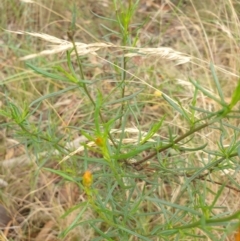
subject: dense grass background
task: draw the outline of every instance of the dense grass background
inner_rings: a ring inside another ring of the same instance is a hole
[[[0,201],[12,220],[7,229],[7,221],[2,225],[1,236],[4,240],[221,240],[232,240],[235,231],[239,225],[239,114],[239,105],[232,102],[239,99],[238,81],[239,77],[239,43],[240,31],[239,18],[240,4],[237,0],[181,1],[74,1],[52,0],[28,3],[15,0],[2,0],[0,7],[1,12],[0,107],[0,139],[1,183]],[[76,58],[75,49],[33,57],[26,60],[20,60],[25,56],[43,51],[51,47],[50,36],[82,46],[80,58]],[[103,43],[110,45],[93,50],[89,44]],[[30,34],[41,33],[48,34],[45,40]],[[176,65],[183,59],[190,61]]]

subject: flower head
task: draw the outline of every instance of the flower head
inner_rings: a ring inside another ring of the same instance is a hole
[[[88,187],[86,188],[90,187],[93,181],[93,177],[91,172],[88,170],[86,171],[84,172],[86,173],[84,173],[82,182],[84,187]]]

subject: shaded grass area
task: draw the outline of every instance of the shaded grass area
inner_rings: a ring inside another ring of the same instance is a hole
[[[1,235],[7,240],[229,240],[239,221],[239,204],[236,200],[239,194],[239,122],[239,104],[232,109],[227,109],[238,81],[239,21],[237,14],[240,8],[238,1],[165,1],[141,1],[134,7],[135,2],[87,1],[76,2],[74,19],[74,1],[41,1],[37,3],[27,3],[11,0],[3,0],[1,8],[5,13],[1,19],[1,31],[0,90],[0,148],[1,168],[0,177],[3,181],[0,196],[1,202],[11,217],[10,229],[3,229]],[[28,34],[17,34],[5,30],[45,33],[70,42],[69,29],[75,20],[74,42],[87,44],[94,43],[111,43],[111,47],[89,52],[77,59],[72,49],[67,56],[65,52],[42,56],[23,61],[18,59],[29,54],[38,53],[48,48],[49,43]],[[190,62],[175,66],[177,53],[182,53],[191,58]],[[158,47],[171,47],[175,55],[171,57],[168,51],[165,56]],[[86,182],[86,170],[92,171]],[[149,47],[154,48],[154,55],[149,54]],[[132,57],[125,57],[124,54],[136,54]],[[228,119],[223,114],[226,110]]]

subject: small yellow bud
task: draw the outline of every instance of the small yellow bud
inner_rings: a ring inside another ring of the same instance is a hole
[[[158,90],[155,90],[154,95],[154,97],[161,97],[162,96],[162,92]]]
[[[235,241],[240,241],[240,227],[235,235]]]
[[[88,170],[84,173],[82,182],[85,187],[90,187],[93,181],[93,177],[91,172]]]
[[[104,142],[102,137],[97,137],[95,140],[95,144],[100,147],[103,147],[104,143]]]

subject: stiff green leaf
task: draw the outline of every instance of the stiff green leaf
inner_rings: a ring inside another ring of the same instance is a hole
[[[56,66],[55,69],[56,69],[60,72],[64,74],[70,82],[74,83],[78,83],[78,79],[73,75],[68,72],[61,67],[60,66]]]
[[[158,123],[155,123],[151,129],[143,139],[142,141],[141,139],[141,144],[145,143],[146,142],[159,130],[162,125],[163,121],[165,117],[165,114]]]
[[[88,204],[87,201],[83,201],[85,202],[81,202],[78,204],[73,206],[66,210],[66,211],[61,217],[61,218],[65,218],[70,214],[76,210],[82,209],[82,207],[86,206]]]
[[[144,146],[140,146],[133,150],[128,152],[129,153],[126,153],[115,155],[110,156],[114,159],[128,159],[136,157],[138,154],[142,152],[151,148],[152,146],[152,144],[145,144]]]
[[[95,137],[92,135],[90,135],[86,132],[82,130],[81,129],[81,134],[89,140],[91,141],[95,141]]]
[[[60,235],[61,237],[65,237],[69,232],[77,226],[79,225],[78,222],[79,224],[79,220],[81,220],[84,213],[88,206],[89,205],[86,205],[81,208],[83,209],[80,209],[78,214],[73,221]]]
[[[240,99],[240,81],[239,79],[238,84],[234,91],[232,95],[231,101],[229,105],[229,108],[232,109],[237,103]]]
[[[116,100],[109,102],[103,105],[111,105],[124,102],[132,99],[136,96],[141,92],[144,90],[142,89],[139,90],[132,94]]]
[[[71,59],[71,55],[72,49],[71,51],[67,51],[67,61],[68,67],[72,74],[75,78],[76,80],[77,78],[77,76],[74,69]]]
[[[6,110],[1,110],[0,108],[0,116],[6,117],[10,118],[11,116],[10,112],[4,111]]]
[[[201,85],[194,81],[190,78],[189,81],[204,94],[211,99],[215,101],[221,105],[222,106],[226,106],[225,102],[222,101],[217,98],[211,93],[207,90]]]
[[[41,97],[35,100],[31,103],[29,107],[31,107],[37,103],[38,103],[46,99],[54,97],[62,94],[68,91],[78,88],[78,86],[71,86],[67,88],[59,91],[48,94]]]
[[[163,95],[163,97],[173,108],[174,109],[182,115],[186,120],[190,121],[189,117],[187,113],[183,107],[178,103],[165,94],[163,93],[162,97]]]
[[[95,105],[94,117],[96,130],[96,134],[101,136],[101,132],[100,123],[101,123],[100,116],[101,110],[103,103],[103,97],[100,91],[98,91],[96,100]]]
[[[172,208],[179,209],[179,210],[187,212],[192,214],[195,215],[201,216],[201,213],[190,207],[173,203],[172,202],[157,198],[153,197],[155,198],[149,197],[145,197],[145,199],[153,203],[165,205]]]
[[[152,240],[139,234],[133,231],[132,230],[120,225],[117,225],[117,228],[123,230],[123,231],[128,233],[135,237],[139,238],[138,240],[150,241]]]
[[[216,74],[214,67],[215,66],[211,63],[210,67],[213,77],[215,83],[218,91],[219,95],[220,98],[223,103],[225,102],[224,97],[221,86],[220,85],[219,81]]]
[[[75,179],[68,175],[64,172],[57,170],[56,170],[49,168],[43,168],[46,170],[56,174],[62,177],[66,180],[72,182],[76,183],[75,182],[77,181]]]
[[[62,76],[48,72],[40,68],[38,68],[35,66],[28,63],[26,63],[26,65],[37,73],[49,78],[63,81],[68,81],[68,79]]]
[[[72,31],[75,31],[76,27],[76,11],[77,7],[76,9],[76,4],[74,3],[72,11],[72,16],[71,27],[70,27]]]
[[[160,234],[163,236],[171,236],[178,233],[180,231],[176,229],[168,229],[170,230],[166,230],[160,231]]]
[[[182,151],[197,151],[202,150],[209,144],[207,143],[206,143],[201,146],[193,148],[182,147],[178,148]]]

